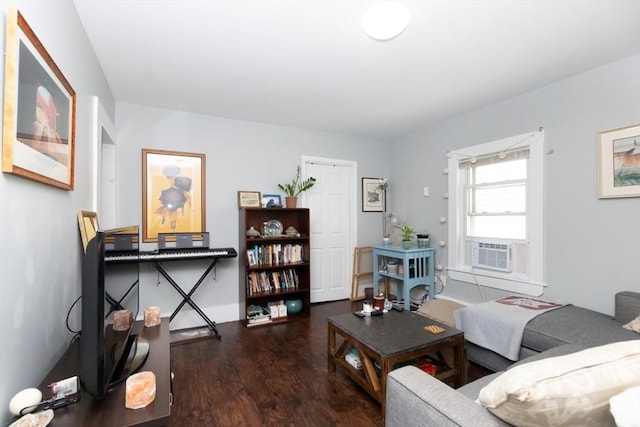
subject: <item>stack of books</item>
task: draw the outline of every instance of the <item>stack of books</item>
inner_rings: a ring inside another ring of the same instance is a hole
[[[250,305],[247,309],[247,326],[254,326],[258,325],[272,322],[272,320],[269,312],[268,312],[258,305]]]

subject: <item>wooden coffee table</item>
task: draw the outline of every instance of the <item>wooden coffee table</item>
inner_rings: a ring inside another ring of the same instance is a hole
[[[455,386],[463,386],[465,379],[464,333],[461,331],[407,310],[400,312],[393,310],[380,316],[361,318],[349,313],[328,317],[328,370],[333,373],[338,365],[343,371],[381,404],[383,419],[385,415],[386,390],[387,374],[393,370],[395,365],[405,363],[431,353],[435,353],[449,348],[453,349],[453,366],[437,374],[436,378],[442,380],[453,379]],[[362,366],[361,370],[354,368],[345,360],[345,356],[352,346],[357,350]],[[434,335],[423,328],[429,325],[438,325],[445,331]],[[376,360],[379,364],[379,370],[375,365]]]

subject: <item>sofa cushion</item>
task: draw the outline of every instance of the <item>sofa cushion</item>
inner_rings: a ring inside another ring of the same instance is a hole
[[[622,328],[620,323],[614,321],[612,317],[595,311],[580,307],[569,305],[542,314],[531,320],[527,325],[523,334],[522,346],[540,352],[565,344],[578,344],[587,347],[598,346],[618,341],[639,339],[637,334]]]
[[[504,372],[497,372],[495,373],[489,374],[456,389],[458,392],[475,401],[478,397],[481,390]]]
[[[601,426],[614,425],[614,421],[609,409],[609,398],[640,382],[640,340],[613,343],[603,346],[591,348],[567,355],[548,358],[520,365],[505,372],[480,391],[478,402],[487,408],[495,415],[507,422],[519,426],[564,425]]]
[[[522,359],[506,368],[508,370],[527,363],[533,362],[538,360],[542,360],[550,357],[554,357],[561,356],[574,353],[585,349],[585,347],[580,345],[572,344],[566,344],[561,346],[555,347],[540,353],[535,353],[535,354],[524,359]]]

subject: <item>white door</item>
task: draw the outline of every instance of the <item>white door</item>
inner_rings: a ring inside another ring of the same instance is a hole
[[[305,157],[303,160],[305,177],[313,176],[317,179],[316,185],[303,194],[303,205],[310,208],[310,222],[311,234],[310,238],[311,286],[311,302],[319,302],[346,299],[350,296],[352,253],[355,244],[356,226],[356,162],[342,160],[324,159]]]

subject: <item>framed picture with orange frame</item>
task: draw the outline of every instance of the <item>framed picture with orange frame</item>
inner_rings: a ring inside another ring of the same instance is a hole
[[[206,216],[205,191],[205,154],[147,149],[142,149],[142,236],[143,242],[157,242],[159,233],[206,232],[205,220]]]

